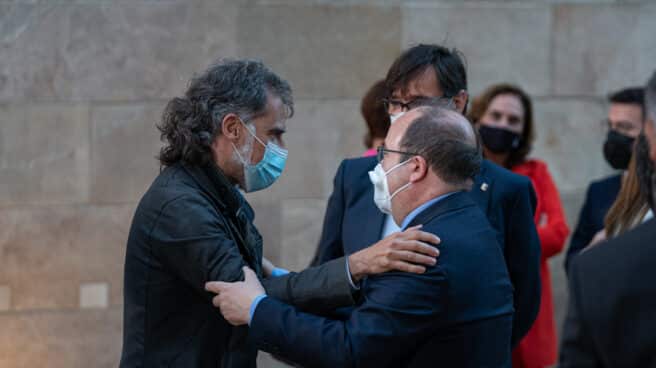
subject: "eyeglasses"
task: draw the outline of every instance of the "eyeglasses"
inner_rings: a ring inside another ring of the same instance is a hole
[[[406,103],[400,100],[394,99],[383,99],[384,105],[387,111],[395,111],[400,110],[406,112],[417,107],[428,106],[451,108],[453,107],[453,102],[452,98],[446,97],[418,97]]]
[[[401,151],[386,149],[385,146],[378,146],[377,149],[377,159],[380,164],[384,159],[386,153],[395,153],[412,156],[420,154],[414,153]]]

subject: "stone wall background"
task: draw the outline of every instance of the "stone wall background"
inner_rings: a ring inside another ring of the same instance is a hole
[[[467,57],[471,92],[474,96],[491,83],[506,81],[520,84],[534,96],[538,134],[534,155],[547,161],[561,192],[570,226],[574,227],[588,181],[610,174],[599,149],[605,133],[599,123],[605,113],[604,95],[611,90],[644,82],[656,65],[656,7],[648,2],[600,0],[469,1],[337,0],[225,1],[205,0],[0,0],[0,367],[117,367],[121,346],[122,314],[122,267],[127,232],[136,203],[159,169],[154,157],[160,145],[155,127],[166,100],[183,92],[188,79],[218,57],[257,57],[290,81],[295,91],[297,114],[289,124],[288,145],[291,153],[285,176],[268,191],[249,196],[257,212],[257,223],[265,237],[266,256],[291,270],[304,268],[316,247],[327,198],[332,188],[332,177],[341,159],[361,155],[364,125],[359,115],[359,99],[404,47],[419,42],[438,42],[461,49]],[[567,299],[561,256],[551,260],[558,321],[562,320]],[[262,367],[281,366],[262,355]]]

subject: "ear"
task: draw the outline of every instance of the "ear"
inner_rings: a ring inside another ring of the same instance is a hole
[[[409,179],[410,182],[413,183],[417,182],[425,178],[428,173],[429,167],[427,161],[423,157],[419,156],[414,156],[411,163],[415,164]]]
[[[227,113],[224,117],[222,121],[221,128],[222,135],[226,138],[232,141],[237,141],[240,139],[242,132],[242,124],[239,117],[235,114],[231,113]]]
[[[466,108],[469,96],[466,90],[461,90],[453,97],[456,106],[456,110],[462,114],[466,113],[465,112],[465,108]]]

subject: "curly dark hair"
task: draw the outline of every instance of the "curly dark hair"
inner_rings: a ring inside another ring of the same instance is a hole
[[[161,133],[161,138],[166,144],[161,150],[158,158],[162,166],[170,166],[180,162],[196,166],[206,166],[213,161],[211,145],[215,137],[221,134],[220,124],[228,113],[235,113],[246,122],[266,109],[268,93],[280,97],[286,109],[287,118],[292,117],[294,110],[292,93],[290,85],[257,60],[236,60],[224,59],[211,66],[203,73],[192,78],[184,97],[176,97],[169,101],[164,111],[161,123],[157,127]]]

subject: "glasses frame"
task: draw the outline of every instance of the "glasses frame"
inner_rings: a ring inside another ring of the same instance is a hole
[[[384,160],[385,153],[395,153],[412,156],[419,156],[419,154],[417,153],[408,152],[404,151],[392,150],[385,148],[386,147],[382,145],[377,147],[376,156],[379,164],[380,163]]]
[[[440,96],[442,97],[426,97],[420,96],[406,103],[396,99],[387,98],[383,98],[382,101],[386,110],[389,111],[391,105],[399,106],[402,112],[406,112],[415,108],[424,106],[428,106],[449,107],[453,100],[452,97]]]

